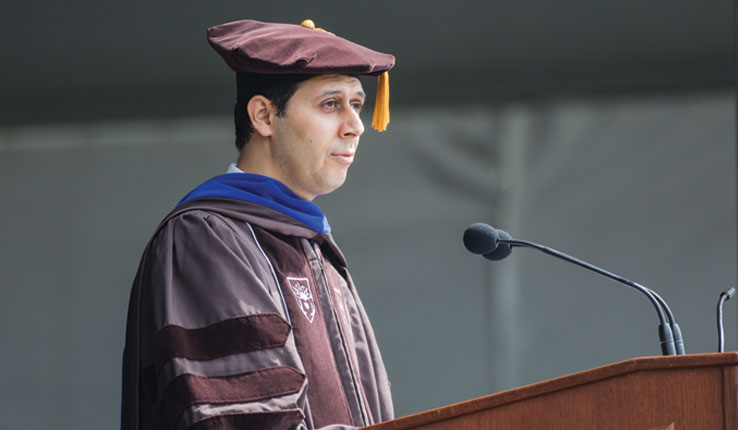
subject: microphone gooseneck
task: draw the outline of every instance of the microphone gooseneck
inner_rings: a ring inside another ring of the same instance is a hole
[[[718,339],[718,352],[724,352],[724,340],[723,317],[723,306],[724,302],[728,300],[734,296],[737,290],[733,287],[731,287],[720,294],[717,306],[717,317]]]
[[[635,289],[646,295],[656,310],[660,323],[658,330],[662,355],[684,354],[684,346],[681,331],[670,309],[664,300],[657,294],[646,287],[581,260],[554,249],[531,242],[512,239],[509,234],[501,230],[497,230],[485,224],[479,223],[470,225],[464,232],[464,244],[470,252],[480,254],[491,260],[499,260],[510,255],[513,247],[524,247],[536,249],[550,255],[575,264]],[[487,252],[477,252],[486,250],[493,249]],[[469,244],[466,242],[469,235]],[[486,241],[486,245],[481,244]]]
[[[536,249],[545,253],[572,263],[619,282],[637,290],[645,294],[652,304],[657,312],[660,323],[659,330],[659,335],[662,353],[664,355],[676,355],[676,351],[674,335],[672,328],[672,319],[667,324],[667,319],[663,310],[655,294],[651,290],[625,278],[607,271],[584,261],[564,253],[545,246],[526,241],[510,239],[511,240],[501,240],[500,243],[506,243],[513,247],[515,246],[526,247]],[[673,317],[669,309],[669,314]]]

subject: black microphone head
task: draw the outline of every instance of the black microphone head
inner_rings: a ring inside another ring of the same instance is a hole
[[[489,253],[482,255],[487,259],[494,261],[498,261],[503,259],[510,255],[512,251],[511,245],[506,243],[499,243],[499,239],[508,240],[513,238],[506,232],[500,229],[496,230],[498,237],[498,245],[495,250]]]
[[[497,248],[498,242],[498,231],[489,225],[482,223],[475,223],[466,228],[463,235],[463,241],[467,250],[475,254],[488,254],[492,252]]]

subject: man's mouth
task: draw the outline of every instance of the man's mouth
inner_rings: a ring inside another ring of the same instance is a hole
[[[342,152],[338,153],[332,153],[331,156],[341,163],[350,164],[353,162],[354,156],[354,152]]]

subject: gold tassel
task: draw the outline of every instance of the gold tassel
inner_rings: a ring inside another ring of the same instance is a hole
[[[336,35],[333,33],[328,31],[321,28],[316,28],[314,21],[310,19],[306,19],[301,22],[300,26],[307,28],[316,30],[324,32],[331,35]]]
[[[389,107],[389,79],[388,72],[386,71],[378,76],[377,93],[375,104],[375,108],[372,123],[373,128],[380,132],[385,131],[390,120]]]

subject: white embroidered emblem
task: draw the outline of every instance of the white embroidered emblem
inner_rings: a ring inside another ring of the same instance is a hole
[[[309,322],[313,322],[316,310],[314,299],[309,284],[309,280],[306,278],[297,278],[287,277],[288,283],[294,293],[297,302],[301,310]]]

